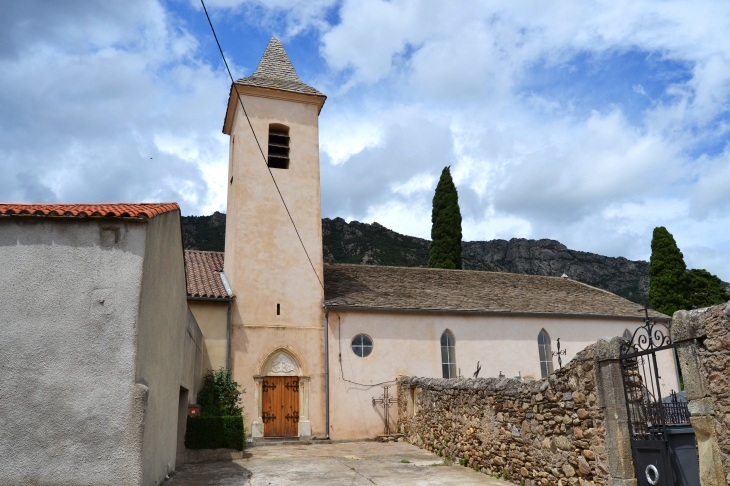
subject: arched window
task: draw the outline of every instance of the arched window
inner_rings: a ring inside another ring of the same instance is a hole
[[[629,340],[633,339],[631,338],[633,337],[631,332],[627,329],[625,329],[625,330],[623,333],[623,337]]]
[[[450,331],[447,330],[443,332],[441,339],[442,370],[443,378],[457,378],[457,373],[455,355],[455,341],[453,336]]]
[[[540,360],[541,374],[542,378],[548,377],[553,371],[553,364],[550,338],[547,332],[544,329],[539,332],[538,338],[539,356]]]

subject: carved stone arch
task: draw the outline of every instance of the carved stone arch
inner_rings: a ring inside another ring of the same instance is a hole
[[[295,356],[285,350],[277,350],[266,360],[261,373],[264,376],[301,376],[301,367]]]
[[[257,375],[266,376],[301,376],[308,375],[308,371],[305,363],[300,354],[292,347],[285,343],[280,343],[270,348],[260,356],[257,366]]]
[[[298,382],[299,410],[298,433],[299,437],[311,437],[311,424],[309,420],[309,378],[306,363],[302,358],[301,354],[288,344],[280,343],[270,348],[261,354],[256,367],[257,373],[254,377],[255,386],[254,393],[255,408],[251,431],[253,439],[264,437],[264,426],[262,413],[262,384],[266,376],[299,376]]]

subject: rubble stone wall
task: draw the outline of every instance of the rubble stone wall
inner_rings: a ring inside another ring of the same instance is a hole
[[[398,378],[398,426],[409,442],[466,466],[494,476],[499,475],[512,481],[530,486],[544,485],[577,486],[607,485],[608,473],[603,410],[598,407],[595,386],[594,344],[579,353],[568,364],[545,380],[526,382],[514,379],[481,378],[456,380],[404,377]]]
[[[730,392],[729,387],[730,371],[730,302],[705,309],[676,312],[673,319],[672,338],[676,344],[693,426],[698,440],[701,484],[710,486],[730,484]]]

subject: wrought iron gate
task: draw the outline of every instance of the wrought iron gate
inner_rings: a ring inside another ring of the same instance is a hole
[[[662,323],[650,320],[648,310],[644,309],[646,314],[645,325],[637,329],[630,340],[621,347],[620,359],[628,417],[628,425],[636,476],[640,486],[667,486],[682,485],[699,486],[699,478],[695,480],[691,470],[689,474],[682,469],[688,469],[670,446],[670,433],[678,426],[690,426],[689,413],[686,402],[680,402],[674,392],[668,403],[663,401],[657,353],[666,350],[673,350],[674,346],[671,340],[669,329]]]

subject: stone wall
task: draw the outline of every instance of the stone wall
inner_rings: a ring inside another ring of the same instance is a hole
[[[730,483],[730,394],[728,385],[730,365],[730,303],[707,308],[689,311],[679,311],[674,314],[671,335],[676,345],[691,416],[691,422],[697,436],[700,465],[700,479],[703,486],[724,486]]]
[[[597,404],[594,371],[594,344],[577,354],[571,362],[544,381],[523,382],[515,379],[466,379],[454,380],[405,377],[398,378],[398,425],[410,443],[490,475],[501,475],[510,480],[530,486],[545,485],[575,486],[604,485],[608,483],[608,472],[603,411]]]

